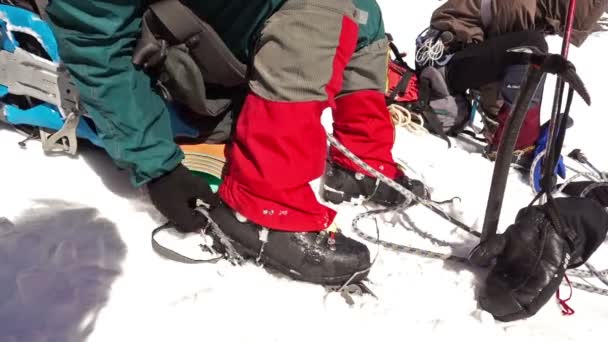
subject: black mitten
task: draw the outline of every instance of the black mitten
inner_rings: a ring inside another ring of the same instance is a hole
[[[501,248],[491,248],[489,255],[500,252],[496,257],[496,264],[490,271],[479,297],[480,306],[501,321],[511,321],[530,317],[537,313],[557,291],[567,269],[577,267],[586,261],[605,239],[608,226],[608,215],[603,207],[592,200],[580,198],[560,198],[553,201],[554,207],[550,204],[521,209],[514,224],[508,227],[502,237],[504,241],[494,245]]]
[[[182,232],[193,232],[202,228],[206,223],[206,218],[194,211],[198,198],[212,207],[218,204],[218,199],[204,179],[194,175],[185,167],[180,163],[174,170],[148,183],[148,187],[151,200],[157,209],[169,220],[176,224],[176,229]]]

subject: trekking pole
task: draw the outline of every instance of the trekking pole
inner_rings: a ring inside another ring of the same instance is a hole
[[[582,149],[573,149],[567,156],[575,160],[584,165],[586,165],[596,172],[600,178],[605,179],[606,179],[606,177],[605,173],[601,171],[590,162],[586,156],[581,150]]]
[[[556,179],[554,175],[554,169],[557,164],[565,136],[566,125],[569,115],[569,111],[573,95],[573,90],[569,89],[567,107],[564,113],[561,112],[561,108],[563,97],[565,83],[562,77],[558,73],[551,116],[549,124],[549,130],[548,141],[544,159],[541,182],[541,186],[544,192],[550,194],[553,190],[556,184]],[[568,14],[566,19],[564,36],[562,43],[561,56],[566,59],[568,58],[571,37],[574,18],[576,7],[576,0],[569,0]]]

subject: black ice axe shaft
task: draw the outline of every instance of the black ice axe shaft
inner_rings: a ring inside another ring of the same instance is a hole
[[[558,75],[556,85],[553,105],[549,127],[548,141],[544,157],[541,184],[542,190],[546,193],[550,194],[555,186],[555,178],[552,172],[557,164],[565,136],[566,126],[573,97],[573,92],[572,88],[569,89],[565,113],[562,113],[561,108],[565,86],[565,81]],[[561,51],[561,57],[568,58],[570,43],[577,0],[570,0],[569,3],[564,32]]]
[[[587,104],[591,103],[589,96],[582,81],[576,73],[574,66],[562,56],[553,54],[549,55],[531,55],[521,54],[521,58],[531,63],[528,73],[517,99],[516,104],[511,113],[505,127],[505,133],[499,145],[488,199],[481,238],[482,243],[490,237],[496,234],[509,173],[512,156],[518,135],[528,110],[529,105],[542,78],[545,73],[557,74],[570,85],[572,90],[577,92]]]
[[[528,106],[531,101],[542,78],[543,72],[540,66],[533,65],[530,66],[526,80],[520,91],[516,104],[509,117],[504,130],[504,134],[498,148],[488,200],[485,215],[483,228],[481,237],[481,241],[485,241],[489,237],[495,234],[500,216],[504,195],[512,158],[512,154],[522,125],[528,110]]]
[[[526,113],[528,105],[537,87],[544,72],[550,72],[558,75],[556,90],[549,130],[549,141],[546,152],[543,174],[543,190],[547,190],[551,185],[549,176],[557,163],[556,150],[561,150],[565,132],[560,132],[560,125],[564,126],[569,114],[559,117],[563,95],[564,83],[568,82],[570,87],[566,112],[569,111],[574,91],[578,92],[588,105],[590,100],[583,83],[576,74],[574,66],[567,60],[577,0],[569,0],[568,13],[566,20],[561,55],[546,55],[541,68],[531,67],[526,84],[520,94],[518,102],[509,119],[505,128],[506,135],[500,143],[487,205],[481,241],[482,243],[496,233],[500,215],[513,149]]]

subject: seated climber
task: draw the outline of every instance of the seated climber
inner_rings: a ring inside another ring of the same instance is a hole
[[[435,90],[445,90],[435,92],[433,100],[441,107],[448,103],[463,103],[462,98],[467,90],[479,91],[481,107],[487,118],[484,130],[489,143],[485,151],[486,157],[495,160],[498,146],[504,133],[504,127],[527,71],[527,65],[514,65],[505,52],[516,49],[527,49],[548,53],[547,35],[563,35],[569,4],[569,0],[525,0],[509,1],[487,0],[448,0],[434,11],[431,18],[429,30],[418,39],[417,66],[421,71],[421,77],[429,79]],[[527,114],[516,143],[513,161],[526,168],[530,167],[541,133],[540,113],[544,84],[544,79],[529,106]],[[602,30],[597,22],[608,7],[608,1],[583,0],[577,2],[571,41],[577,47],[582,45],[591,32]],[[445,100],[454,97],[454,102]]]
[[[243,256],[253,258],[295,279],[324,284],[340,284],[365,278],[371,265],[368,247],[333,229],[336,212],[318,201],[309,183],[323,175],[326,166],[327,140],[320,118],[325,107],[333,110],[334,136],[356,155],[381,173],[407,187],[412,183],[397,166],[391,154],[394,138],[394,129],[384,99],[388,47],[378,4],[372,0],[263,0],[219,1],[181,1],[211,25],[237,58],[249,66],[248,91],[227,151],[227,164],[218,199],[202,179],[194,176],[181,164],[183,155],[173,139],[167,105],[154,89],[149,75],[132,64],[133,50],[139,35],[146,1],[54,0],[48,6],[47,13],[60,46],[61,57],[80,89],[83,104],[95,123],[108,153],[119,166],[129,170],[134,187],[147,186],[154,206],[183,232],[197,231],[206,225],[206,219],[192,211],[198,198],[210,205],[210,215]],[[335,203],[362,196],[385,206],[405,200],[396,191],[382,184],[332,147],[323,197]]]

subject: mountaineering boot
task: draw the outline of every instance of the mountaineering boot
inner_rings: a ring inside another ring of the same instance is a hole
[[[375,203],[385,206],[393,206],[401,203],[406,199],[403,195],[385,183],[375,178],[354,171],[348,170],[336,164],[329,163],[326,173],[325,182],[323,189],[323,199],[335,204],[339,204],[345,201],[350,202],[354,199],[369,200]],[[403,175],[394,180],[394,181],[412,192],[417,196],[423,198],[428,199],[429,195],[427,190],[423,183],[417,180],[413,180]]]
[[[528,112],[528,116],[532,118],[533,121],[532,128],[525,125],[531,126],[525,122],[516,144],[516,148],[513,152],[511,164],[515,167],[525,171],[529,171],[536,156],[539,149],[544,151],[546,142],[546,135],[543,141],[543,134],[547,133],[545,131],[547,123],[539,128],[539,133],[536,132],[536,123],[535,121],[539,114]],[[494,142],[487,145],[483,152],[484,156],[491,161],[495,161],[497,157],[499,138],[493,138],[490,141]],[[566,124],[567,129],[571,128],[574,124],[573,120],[569,117]],[[531,137],[535,136],[539,138],[531,143]]]
[[[225,203],[221,203],[210,211],[210,215],[230,241],[238,253],[245,259],[254,259],[259,263],[297,280],[324,285],[342,285],[347,282],[356,283],[366,278],[371,267],[370,253],[366,245],[347,237],[340,232],[329,229],[319,232],[292,232],[272,230],[267,229],[248,220],[228,207]],[[214,246],[217,250],[222,251],[222,246]]]
[[[535,144],[522,149],[514,150],[512,154],[511,164],[515,167],[525,171],[526,170],[530,170],[534,159]],[[497,158],[497,146],[496,146],[490,144],[485,147],[483,151],[483,156],[491,161],[495,161]]]

